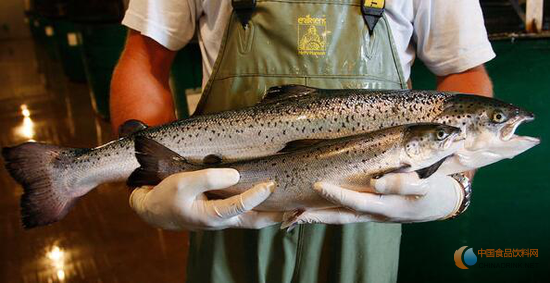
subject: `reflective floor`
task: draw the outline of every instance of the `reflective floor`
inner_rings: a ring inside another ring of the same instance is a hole
[[[22,190],[8,175],[1,164],[0,174],[0,282],[168,282],[184,282],[188,242],[186,233],[173,233],[150,228],[139,219],[127,205],[129,193],[123,184],[104,185],[82,198],[68,216],[61,222],[45,227],[24,231],[20,223],[19,200]],[[86,85],[68,82],[64,77],[59,63],[52,60],[30,40],[0,42],[0,146],[14,145],[29,140],[33,140],[75,147],[92,147],[106,142],[113,138],[108,124],[95,116],[91,107],[89,91]]]

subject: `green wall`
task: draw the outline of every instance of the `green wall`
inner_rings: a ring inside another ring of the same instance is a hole
[[[472,204],[467,212],[457,219],[439,222],[403,225],[403,231],[399,275],[399,282],[550,282],[550,101],[550,39],[537,40],[495,41],[492,45],[498,57],[485,65],[493,81],[495,97],[523,107],[536,113],[536,121],[521,126],[517,133],[542,137],[542,144],[511,160],[502,161],[479,170],[474,180]],[[477,264],[467,270],[461,270],[455,266],[453,258],[454,251],[465,245],[473,248],[477,256],[478,249],[506,249],[511,248],[522,249],[526,248],[539,250],[538,258],[517,257],[513,258],[478,258]],[[433,89],[435,85],[434,76],[420,63],[416,63],[413,69],[412,81],[415,89]],[[481,268],[482,263],[532,263],[536,263],[535,268]]]

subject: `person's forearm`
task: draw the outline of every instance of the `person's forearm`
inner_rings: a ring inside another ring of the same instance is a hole
[[[174,106],[169,85],[169,76],[170,66],[174,56],[172,51],[160,49],[157,43],[135,32],[130,32],[126,47],[114,72],[111,84],[110,109],[112,126],[115,133],[120,125],[129,119],[137,119],[149,125],[158,125],[175,120]]]
[[[483,65],[473,68],[461,73],[446,75],[448,76],[437,76],[437,90],[442,91],[451,91],[481,95],[489,97],[493,97],[493,88],[492,83]]]

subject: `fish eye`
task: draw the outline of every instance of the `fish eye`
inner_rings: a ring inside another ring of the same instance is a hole
[[[436,138],[439,140],[443,140],[449,136],[449,133],[445,132],[447,131],[442,130],[438,130],[436,133]]]
[[[494,113],[492,118],[493,122],[498,123],[506,122],[507,118],[502,112],[499,111]]]

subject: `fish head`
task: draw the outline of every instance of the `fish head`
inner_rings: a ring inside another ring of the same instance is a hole
[[[460,128],[441,124],[429,123],[425,124],[414,124],[407,126],[403,141],[403,162],[409,164],[413,170],[427,167],[435,163],[448,156],[452,155],[458,150],[463,147],[463,139],[459,137],[461,132]]]
[[[515,131],[522,123],[534,120],[534,114],[511,104],[487,97],[462,94],[456,94],[448,103],[444,111],[433,121],[461,128],[465,146],[457,152],[454,161],[455,168],[446,170],[445,173],[457,173],[482,167],[499,161],[506,158],[512,158],[540,143],[539,138],[515,135]]]

